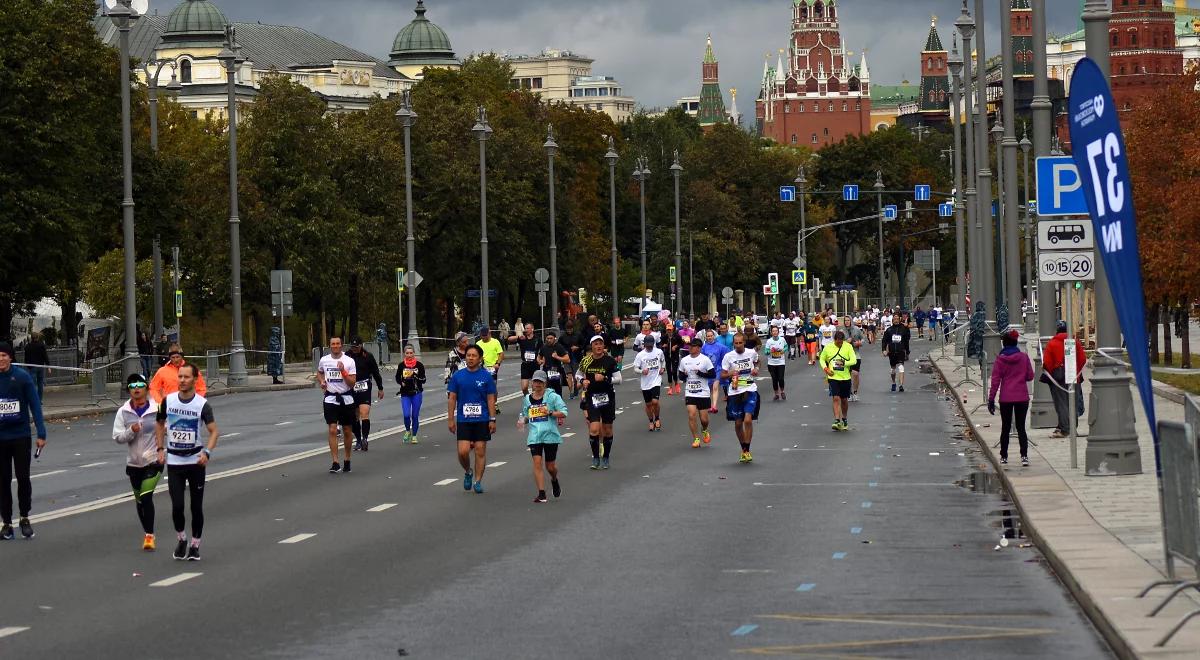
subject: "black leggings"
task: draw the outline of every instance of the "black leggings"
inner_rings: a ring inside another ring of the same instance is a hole
[[[15,472],[20,516],[25,519],[31,510],[31,496],[32,492],[30,474],[32,438],[28,437],[15,440],[0,440],[0,482],[0,516],[5,524],[11,524],[13,504],[11,485]]]
[[[1000,442],[1001,442],[1001,450],[1000,454],[1002,458],[1007,458],[1008,454],[1009,440],[1015,416],[1017,434],[1019,440],[1020,454],[1023,458],[1028,456],[1028,438],[1026,430],[1026,419],[1029,408],[1029,402],[1013,403],[1000,402],[1000,407],[1002,426]]]
[[[126,473],[130,480],[136,506],[138,517],[146,534],[154,534],[155,512],[153,494],[162,473],[162,466],[154,464],[143,467],[126,466]]]
[[[773,390],[777,392],[782,392],[785,388],[785,373],[786,365],[768,365],[768,369],[771,377]]]
[[[168,488],[172,503],[172,517],[175,531],[181,534],[185,528],[184,502],[185,496],[185,481],[191,498],[190,505],[192,517],[192,539],[201,539],[204,522],[203,501],[205,474],[205,467],[197,464],[189,465],[169,465],[167,469],[169,482]]]
[[[679,361],[679,354],[672,348],[664,351],[666,366],[667,384],[673,384],[678,382],[678,377],[677,372]]]

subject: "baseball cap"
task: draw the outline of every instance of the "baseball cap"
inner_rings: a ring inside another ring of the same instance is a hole
[[[10,356],[10,358],[15,359],[15,353],[12,344],[7,342],[0,342],[0,353],[4,353]]]
[[[539,381],[544,383],[548,382],[548,377],[545,371],[539,369],[534,372],[531,377],[530,381]]]
[[[354,347],[363,345],[363,341],[361,337],[356,336],[351,339],[350,346]]]
[[[601,335],[596,334],[598,335],[594,335],[590,340],[589,343],[593,343],[597,341],[606,342],[605,338]]]

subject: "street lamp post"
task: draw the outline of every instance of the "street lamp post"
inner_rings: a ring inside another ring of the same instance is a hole
[[[999,323],[1002,309],[1006,304],[1004,293],[1005,291],[1006,273],[1004,267],[1007,247],[1003,239],[1005,227],[1005,209],[1006,205],[1004,172],[1005,164],[1003,160],[1002,143],[1005,128],[1000,117],[1000,112],[997,112],[997,119],[990,132],[995,147],[996,167],[996,182],[997,194],[995,204],[996,209],[995,220],[995,242],[996,248],[993,252],[993,272],[995,276],[993,282],[996,317]],[[1004,325],[1007,325],[1007,317],[1005,313]]]
[[[127,375],[135,373],[140,369],[137,357],[137,329],[135,285],[135,267],[136,257],[132,163],[131,117],[129,75],[130,69],[129,36],[132,23],[140,16],[130,8],[130,0],[121,0],[108,12],[119,32],[122,129],[123,185],[122,214],[124,261],[125,317],[125,350],[123,372]]]
[[[485,327],[490,327],[489,300],[487,217],[487,194],[486,143],[493,131],[488,122],[486,108],[481,105],[478,109],[478,120],[472,130],[479,142],[480,162],[480,202],[481,224],[481,281],[480,300],[481,320]]]
[[[1028,139],[1027,126],[1019,144],[1023,157],[1024,184],[1021,208],[1024,212],[1024,224],[1026,244],[1025,255],[1025,278],[1026,286],[1024,296],[1026,303],[1026,332],[1032,332],[1035,328],[1029,326],[1029,321],[1033,319],[1033,289],[1034,285],[1032,267],[1035,229],[1032,222],[1032,210],[1030,206],[1029,187],[1030,181],[1029,154],[1033,145]]]
[[[1002,143],[1004,170],[1004,242],[1005,260],[1004,267],[1005,279],[1004,298],[1010,320],[1017,310],[1021,299],[1021,272],[1020,248],[1018,232],[1017,141],[1015,131],[1015,91],[1012,73],[1014,60],[1012,42],[1011,8],[1013,4],[1010,0],[1002,2],[1002,25],[1003,66],[1002,71],[1003,87],[1002,110],[1005,129]]]
[[[556,220],[555,193],[555,160],[559,147],[554,136],[553,126],[549,125],[547,131],[547,139],[543,146],[548,158],[549,186],[550,256],[550,286],[553,293],[551,302],[553,323],[557,325],[559,313],[559,297],[557,269]]]
[[[617,219],[615,177],[615,169],[619,156],[615,149],[613,136],[607,136],[608,147],[605,157],[609,167],[610,179],[610,209],[611,253],[612,313],[614,317],[620,317],[620,298],[618,292],[618,254],[616,240],[616,223]]]
[[[639,157],[632,177],[639,182],[640,206],[641,246],[640,250],[641,264],[641,283],[643,291],[642,300],[639,310],[640,315],[643,311],[647,302],[647,289],[648,285],[647,274],[647,267],[645,205],[645,186],[651,172],[647,160],[643,157]]]
[[[173,59],[156,59],[145,62],[142,66],[147,82],[150,126],[150,140],[152,152],[158,154],[158,116],[157,112],[159,79],[162,72],[169,65],[171,69],[171,78],[165,89],[170,93],[177,93],[183,88],[176,76],[176,69]],[[157,338],[163,331],[162,260],[160,238],[156,234],[152,244],[153,278],[153,338]]]
[[[807,239],[806,208],[806,192],[807,180],[804,166],[801,166],[794,182],[797,187],[797,193],[799,201],[801,226],[798,236],[799,248],[798,258],[800,262],[799,269],[807,270],[807,253],[806,249]],[[807,313],[809,306],[804,303],[805,295],[801,294],[799,304],[801,310]],[[807,272],[806,275],[805,289],[809,288],[807,282]]]
[[[696,316],[694,304],[694,254],[693,231],[689,227],[689,316],[694,319]]]
[[[1052,104],[1048,91],[1046,0],[1032,0],[1033,59],[1034,81],[1031,109],[1033,125],[1034,158],[1051,156],[1052,120]],[[1056,290],[1053,283],[1038,281],[1038,297],[1037,326],[1039,351],[1033,356],[1035,371],[1040,373],[1041,365],[1040,344],[1055,333],[1057,316],[1056,311]],[[1051,428],[1057,425],[1057,417],[1053,406],[1049,385],[1035,378],[1033,398],[1030,410],[1030,425],[1034,428]]]
[[[672,295],[677,303],[675,307],[677,317],[682,315],[683,306],[681,288],[678,283],[682,277],[680,214],[680,176],[684,172],[679,160],[679,153],[677,149],[674,153],[674,160],[670,169],[674,178],[675,226],[675,237],[676,249],[675,253],[676,273],[676,282],[670,285],[674,288]]]
[[[1087,445],[1085,452],[1085,472],[1089,475],[1108,475],[1137,474],[1142,472],[1141,459],[1134,422],[1134,410],[1130,388],[1130,377],[1124,363],[1106,355],[1106,351],[1121,351],[1121,331],[1112,295],[1101,259],[1095,259],[1095,307],[1098,350],[1094,359]],[[1111,14],[1106,0],[1087,0],[1082,15],[1088,57],[1095,61],[1107,78],[1111,75],[1109,51],[1109,21]]]
[[[403,126],[405,162],[406,226],[406,259],[407,269],[406,277],[415,277],[407,274],[416,272],[412,177],[411,131],[418,118],[418,114],[413,110],[411,100],[411,90],[404,90],[401,99],[401,107],[395,114]],[[408,285],[408,342],[412,344],[418,355],[420,351],[416,319],[416,287]],[[398,328],[398,334],[401,338],[405,336],[404,328]]]
[[[227,80],[227,110],[229,142],[230,233],[231,273],[232,338],[229,373],[229,386],[242,386],[248,383],[245,351],[243,342],[242,322],[240,228],[238,190],[237,115],[236,84],[239,46],[236,42],[236,29],[230,24],[226,29],[226,45],[216,57],[226,66]]]
[[[963,77],[965,82],[963,87],[964,111],[966,117],[965,138],[966,165],[964,187],[965,206],[967,227],[968,273],[969,280],[968,291],[964,296],[964,300],[978,299],[981,288],[981,250],[980,246],[981,224],[977,199],[976,178],[976,159],[978,154],[975,144],[975,131],[974,94],[971,87],[973,60],[971,41],[975,31],[975,24],[968,11],[967,0],[963,0],[962,11],[955,24],[963,40]],[[969,361],[968,351],[963,350],[964,365]],[[966,312],[969,317],[972,313],[971,304],[967,306]]]
[[[950,75],[951,99],[951,115],[953,130],[954,147],[952,156],[955,214],[957,284],[959,288],[960,301],[965,290],[966,254],[963,219],[962,163],[961,132],[959,108],[962,79],[963,60],[957,46],[958,36],[953,34],[953,46],[947,62]]]
[[[994,319],[994,305],[989,305],[989,299],[995,297],[995,269],[994,262],[995,246],[991,214],[992,194],[992,173],[990,169],[987,118],[987,85],[985,65],[986,57],[984,19],[984,0],[975,0],[975,14],[978,62],[975,73],[978,98],[975,109],[976,120],[977,178],[978,212],[982,230],[979,245],[981,256],[980,294],[976,299],[976,306],[982,303],[985,316]]]
[[[878,232],[878,249],[879,251],[878,260],[880,304],[886,308],[885,289],[884,252],[883,229],[884,216],[883,211],[882,196],[884,188],[881,171],[877,170],[874,188],[877,194]]]

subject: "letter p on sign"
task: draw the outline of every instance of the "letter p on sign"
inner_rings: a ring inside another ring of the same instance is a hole
[[[1063,207],[1063,195],[1081,190],[1082,183],[1078,171],[1073,163],[1054,164],[1052,171],[1054,202],[1055,208]]]

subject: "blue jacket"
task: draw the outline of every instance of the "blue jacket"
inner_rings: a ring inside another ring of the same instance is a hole
[[[7,372],[0,372],[0,442],[30,438],[30,424],[31,414],[36,427],[38,438],[46,438],[46,431],[40,403],[32,377],[22,368],[13,365]]]
[[[713,364],[719,371],[719,366],[725,354],[729,349],[719,340],[711,343],[705,342],[702,348],[702,354],[708,357]]]

